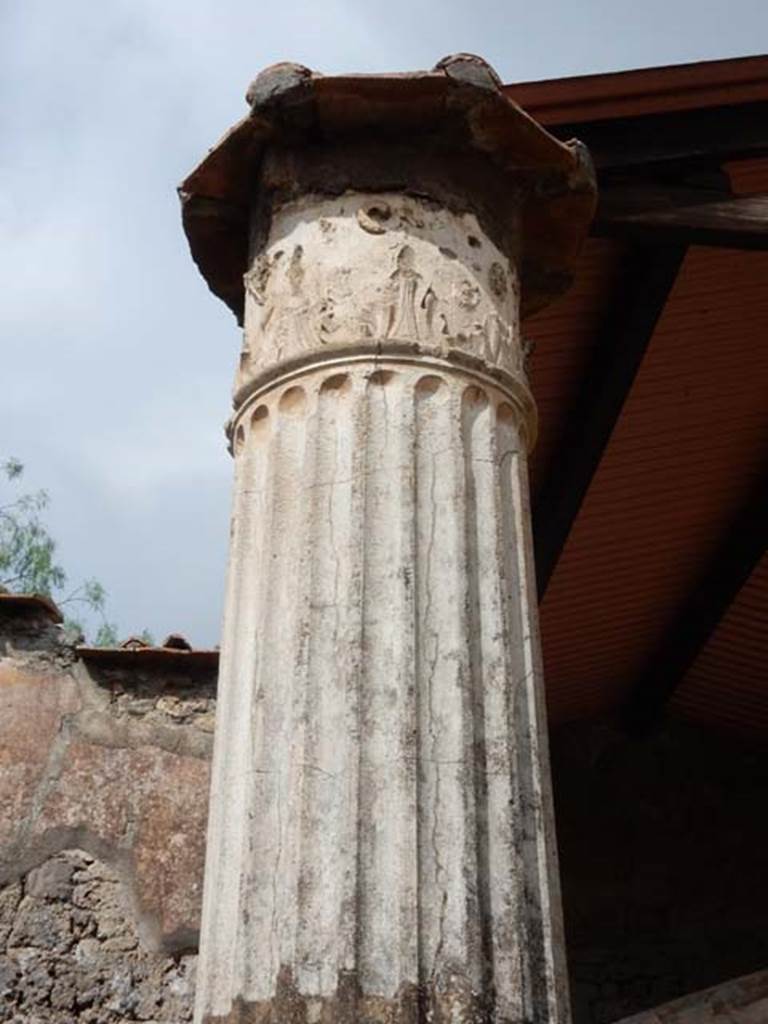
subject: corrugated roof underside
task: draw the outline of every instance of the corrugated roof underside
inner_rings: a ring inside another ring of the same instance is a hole
[[[671,710],[690,719],[704,723],[717,722],[746,733],[767,735],[768,731],[768,555],[765,555],[689,671],[671,703]]]
[[[572,287],[563,298],[523,323],[523,335],[536,343],[529,369],[530,383],[539,410],[540,424],[539,435],[531,463],[531,486],[534,496],[547,471],[558,444],[571,402],[580,385],[597,334],[604,318],[606,298],[617,284],[623,268],[624,246],[610,240],[588,239],[581,253]]]
[[[768,254],[693,248],[688,254],[622,414],[564,550],[540,611],[549,708],[553,722],[617,707],[694,583],[744,500],[768,450]],[[543,417],[562,384],[568,327],[564,322],[562,336],[551,339],[552,363],[542,351],[534,385],[543,400]],[[711,714],[733,715],[734,689],[726,677],[708,705]],[[749,702],[761,696],[748,681],[758,676],[746,672],[739,692],[747,715]],[[545,423],[542,433],[546,445],[558,429]]]

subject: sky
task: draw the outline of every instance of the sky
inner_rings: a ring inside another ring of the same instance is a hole
[[[428,69],[446,54],[464,50],[481,54],[507,83],[764,53],[768,42],[768,1],[759,0],[543,0],[521,3],[492,0],[277,0],[271,3],[212,0],[0,0],[0,461],[12,455],[24,462],[26,489],[47,488],[52,502],[45,517],[72,585],[96,577],[107,589],[109,614],[123,637],[147,627],[158,639],[178,630],[197,647],[218,644],[225,570],[232,467],[223,436],[240,339],[233,315],[207,291],[190,258],[181,226],[175,187],[229,126],[245,114],[244,89],[260,68],[279,60],[293,60],[325,73]]]

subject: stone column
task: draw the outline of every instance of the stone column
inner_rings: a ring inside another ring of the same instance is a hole
[[[244,317],[244,339],[230,430],[235,463],[235,488],[211,800],[196,1021],[401,1024],[420,1021],[564,1024],[568,1019],[531,551],[526,458],[536,432],[536,415],[525,374],[519,312],[541,305],[566,284],[567,268],[591,214],[594,188],[584,153],[551,139],[504,96],[492,71],[476,58],[459,56],[426,75],[324,79],[292,64],[269,69],[250,88],[251,111],[182,186],[185,223],[195,258],[214,291]]]

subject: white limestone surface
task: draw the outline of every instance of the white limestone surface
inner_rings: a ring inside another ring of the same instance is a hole
[[[531,405],[520,363],[516,275],[469,214],[457,215],[409,197],[353,196],[297,204],[276,217],[262,264],[270,268],[249,291],[245,336],[254,385],[232,424],[236,477],[214,758],[196,1021],[330,1021],[565,1024],[568,1019],[543,711],[526,474]],[[331,294],[336,337],[328,347],[318,313]],[[470,338],[476,366],[451,359],[451,346]],[[498,349],[488,348],[489,325],[497,322]],[[448,331],[433,334],[445,307]],[[361,342],[363,324],[375,324]]]

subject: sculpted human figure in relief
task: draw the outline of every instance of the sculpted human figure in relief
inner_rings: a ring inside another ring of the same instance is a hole
[[[413,344],[442,356],[456,349],[515,375],[523,374],[522,352],[514,327],[520,290],[510,262],[482,232],[473,214],[457,214],[414,197],[347,194],[334,198],[310,196],[277,210],[266,246],[254,258],[244,278],[246,293],[245,337],[238,387],[283,361],[350,345],[393,342]]]

